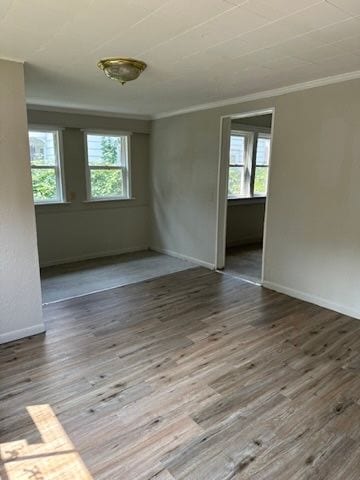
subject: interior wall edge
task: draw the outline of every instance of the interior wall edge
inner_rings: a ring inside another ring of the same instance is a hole
[[[72,106],[60,105],[56,105],[53,103],[46,104],[44,103],[37,103],[36,100],[27,99],[27,109],[30,110],[44,111],[60,113],[71,114],[89,115],[93,116],[110,117],[123,119],[138,120],[143,120],[148,121],[152,120],[152,115],[144,115],[128,113],[110,110],[104,110],[92,109],[77,107],[72,104]]]
[[[30,126],[38,125],[55,126],[62,128],[72,128],[84,130],[95,130],[97,129],[105,131],[126,131],[141,134],[150,134],[152,124],[151,120],[144,120],[136,118],[96,114],[87,112],[75,113],[68,111],[60,111],[49,108],[46,110],[31,109],[28,104],[27,109],[28,122]]]
[[[262,237],[260,236],[248,236],[250,237],[245,237],[235,241],[229,242],[226,243],[226,248],[230,247],[245,246],[260,243],[262,243]]]

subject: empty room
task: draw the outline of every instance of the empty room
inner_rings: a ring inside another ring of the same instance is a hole
[[[5,480],[354,480],[360,479],[360,113],[360,1],[354,0],[147,0],[0,0],[0,479]]]

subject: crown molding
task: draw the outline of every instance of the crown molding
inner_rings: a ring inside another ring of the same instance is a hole
[[[27,109],[31,110],[42,111],[71,114],[91,115],[93,116],[110,117],[126,119],[141,120],[148,121],[152,119],[152,115],[141,115],[133,114],[102,110],[90,109],[86,109],[79,107],[73,107],[50,105],[43,104],[33,103],[31,99],[28,99],[27,104]]]
[[[360,78],[360,70],[322,78],[306,82],[294,84],[288,86],[270,90],[255,93],[243,96],[235,97],[222,100],[192,106],[177,110],[153,115],[152,119],[160,119],[205,110],[252,101],[278,96],[314,88],[343,82]]]
[[[322,78],[306,82],[294,84],[287,86],[242,96],[234,97],[222,100],[206,103],[194,105],[180,109],[151,115],[142,115],[94,109],[87,109],[80,106],[53,105],[40,104],[34,99],[28,99],[27,108],[33,110],[89,115],[110,117],[148,121],[171,117],[199,111],[211,109],[274,97],[305,90],[324,86],[343,82],[360,78],[360,70]]]

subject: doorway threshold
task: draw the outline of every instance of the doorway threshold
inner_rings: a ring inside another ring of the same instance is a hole
[[[220,273],[224,275],[229,276],[233,278],[241,281],[247,283],[257,286],[262,286],[262,284],[260,280],[258,281],[249,279],[249,278],[244,277],[239,274],[240,275],[235,274],[232,272],[227,272],[226,270],[216,269],[216,272]]]

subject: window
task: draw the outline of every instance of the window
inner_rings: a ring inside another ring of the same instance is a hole
[[[38,204],[48,203],[63,202],[62,179],[59,143],[59,130],[29,130],[29,143],[33,194],[34,202]]]
[[[265,133],[232,131],[230,139],[229,168],[228,191],[228,198],[232,199],[237,198],[249,198],[259,196],[266,196],[267,192],[268,175],[270,154],[270,145],[271,139],[270,134]]]
[[[112,135],[92,133],[86,133],[87,154],[88,188],[88,195],[89,199],[123,199],[130,198],[129,147],[129,135]]]
[[[246,195],[246,177],[248,172],[246,172],[246,157],[249,146],[249,135],[242,133],[238,133],[232,132],[230,140],[230,155],[229,172],[228,195],[230,197],[240,197]]]
[[[269,169],[270,149],[270,135],[263,134],[259,134],[257,139],[256,158],[255,172],[254,189],[254,195],[266,196],[267,192],[268,174]]]

